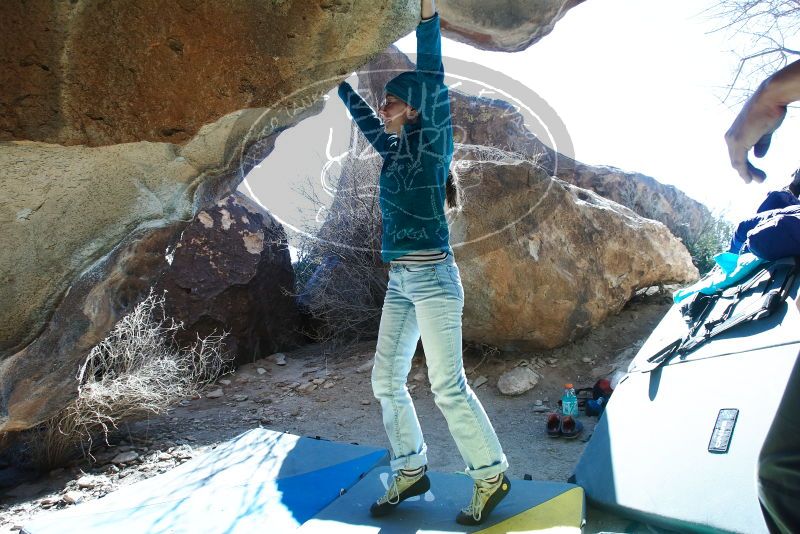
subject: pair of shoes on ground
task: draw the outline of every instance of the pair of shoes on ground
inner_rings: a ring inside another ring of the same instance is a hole
[[[484,522],[491,512],[510,490],[510,482],[503,472],[494,482],[483,480],[475,480],[474,483],[472,499],[467,507],[461,510],[456,519],[459,524],[470,525],[478,525]],[[427,466],[423,466],[418,473],[408,476],[402,470],[395,474],[386,494],[379,498],[370,508],[370,512],[373,517],[381,517],[389,514],[404,500],[415,496],[422,495],[430,489],[430,480],[426,474]]]
[[[556,413],[552,413],[548,415],[547,422],[547,435],[550,437],[564,437],[570,439],[575,438],[583,431],[583,424],[572,416],[562,416]]]

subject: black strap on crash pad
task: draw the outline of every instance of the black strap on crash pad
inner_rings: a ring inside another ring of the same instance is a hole
[[[646,360],[651,366],[647,371],[652,371],[663,365],[676,356],[684,356],[709,340],[743,323],[762,319],[771,316],[785,300],[798,272],[798,259],[788,258],[766,264],[760,271],[742,284],[721,290],[710,295],[694,296],[692,301],[681,307],[681,312],[689,323],[689,330],[685,337],[677,339]],[[761,297],[757,302],[739,313],[735,313],[744,293],[763,281],[765,274],[769,275]],[[732,299],[719,318],[706,322],[705,318],[720,299]],[[779,287],[774,287],[776,274],[784,264],[789,268],[784,270],[785,276]]]

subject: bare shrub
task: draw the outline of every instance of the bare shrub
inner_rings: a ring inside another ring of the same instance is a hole
[[[723,101],[727,101],[733,94],[737,95],[735,104],[743,102],[761,80],[800,57],[800,0],[717,0],[704,13],[710,18],[721,22],[715,31],[724,31],[741,38],[747,51],[738,53],[739,61]]]
[[[298,254],[299,260],[296,265],[296,295],[303,311],[314,319],[315,329],[303,333],[315,341],[342,348],[376,336],[387,283],[387,270],[380,257],[381,216],[378,201],[377,184],[380,167],[375,161],[352,158],[337,180],[333,202],[328,209],[311,187],[299,191],[315,206],[316,213],[322,210],[326,213],[321,228],[307,227],[305,233],[299,237]]]
[[[152,292],[115,326],[109,336],[92,349],[76,376],[78,393],[75,399],[59,413],[33,430],[28,440],[32,464],[42,468],[51,468],[62,464],[80,447],[87,456],[94,440],[101,435],[107,444],[109,432],[122,421],[162,412],[183,398],[196,395],[201,389],[220,375],[232,358],[224,352],[222,342],[227,333],[205,337],[187,347],[179,347],[175,341],[175,334],[184,327],[164,314],[164,296],[155,296]]]

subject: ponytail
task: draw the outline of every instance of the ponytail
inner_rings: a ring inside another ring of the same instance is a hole
[[[453,209],[460,210],[462,206],[461,193],[457,175],[451,170],[449,170],[446,185],[446,206],[447,210]]]

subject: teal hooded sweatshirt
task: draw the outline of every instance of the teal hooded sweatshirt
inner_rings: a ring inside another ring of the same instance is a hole
[[[360,130],[383,159],[379,183],[379,199],[382,218],[382,260],[387,263],[410,252],[435,248],[453,254],[449,241],[449,231],[444,209],[447,176],[454,150],[448,87],[444,83],[439,16],[437,12],[433,17],[420,22],[416,29],[417,47],[417,71],[402,74],[386,84],[390,92],[419,111],[418,123],[404,125],[399,135],[385,132],[382,121],[365,100],[345,81],[339,85],[338,92]]]

